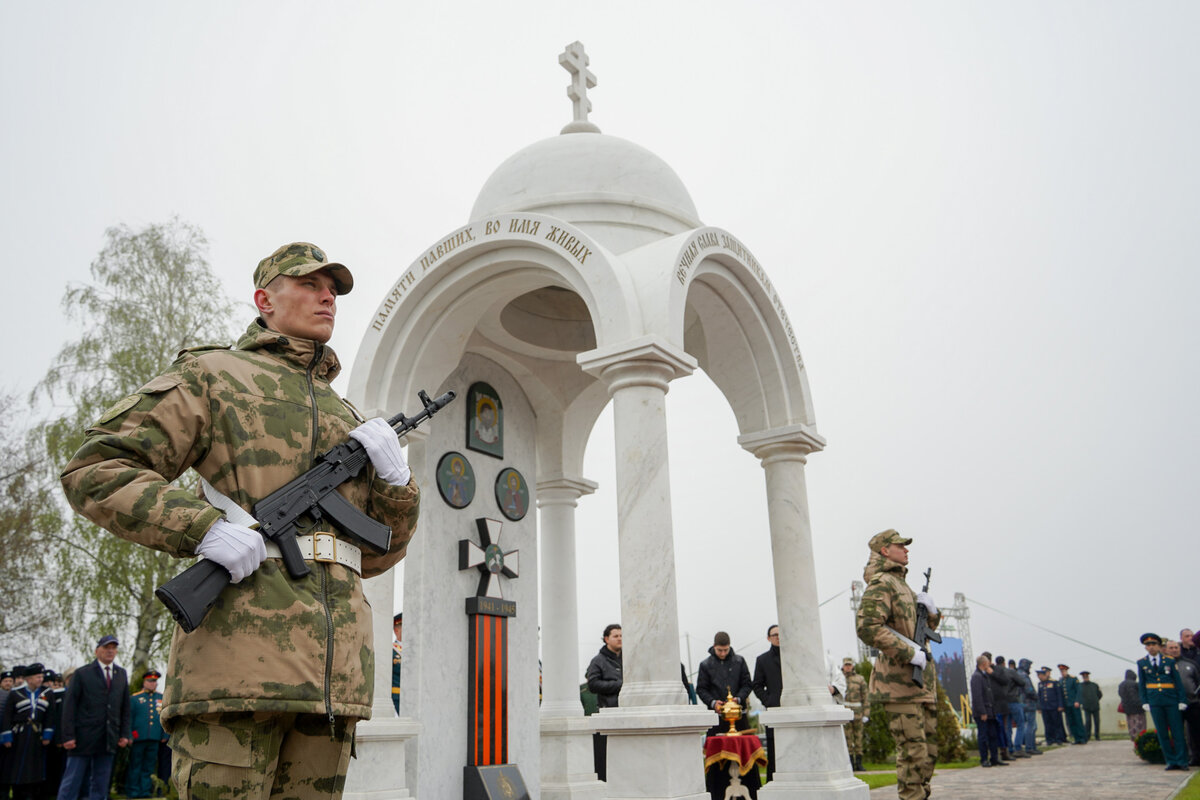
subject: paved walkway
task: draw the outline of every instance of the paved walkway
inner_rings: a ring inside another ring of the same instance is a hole
[[[1166,800],[1195,773],[1195,769],[1189,772],[1165,771],[1163,765],[1152,765],[1139,759],[1128,740],[1102,740],[1079,746],[1065,746],[1028,759],[1019,759],[1007,767],[979,768],[936,771],[933,780],[933,800],[976,800],[981,797],[1001,797],[1005,800],[1155,800]],[[895,800],[897,796],[895,785],[870,791],[871,800]]]

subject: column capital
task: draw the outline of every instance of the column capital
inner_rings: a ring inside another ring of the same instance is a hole
[[[561,475],[539,478],[536,484],[537,502],[539,508],[548,505],[569,505],[574,507],[579,497],[594,493],[600,484],[581,477],[570,477]]]
[[[605,382],[608,386],[610,395],[627,386],[644,385],[655,386],[665,392],[671,380],[692,374],[698,365],[696,359],[660,336],[651,334],[614,345],[609,345],[579,354],[576,358],[578,364],[584,371]]]
[[[744,434],[738,437],[738,443],[765,463],[769,459],[797,459],[804,463],[808,454],[823,450],[827,441],[816,432],[815,426],[796,424],[767,430]]]

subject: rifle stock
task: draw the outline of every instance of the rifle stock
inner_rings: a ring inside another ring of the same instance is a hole
[[[359,474],[368,461],[367,453],[358,442],[352,439],[319,456],[314,467],[256,503],[253,510],[263,537],[278,544],[286,570],[296,580],[312,572],[304,561],[296,539],[298,521],[306,515],[314,520],[329,517],[343,533],[351,535],[378,554],[386,553],[390,545],[391,529],[368,516],[336,492],[336,488]],[[203,559],[155,590],[155,594],[186,633],[195,631],[231,580],[230,574],[222,565]],[[450,390],[432,401],[422,389],[418,393],[423,410],[411,418],[399,413],[387,421],[401,438],[456,398]]]

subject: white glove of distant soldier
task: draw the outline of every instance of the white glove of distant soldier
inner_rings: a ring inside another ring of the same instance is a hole
[[[264,537],[258,532],[220,518],[211,527],[196,548],[198,554],[224,567],[230,572],[233,583],[237,583],[254,571],[266,557]]]
[[[1150,713],[1150,708],[1149,704],[1143,704],[1142,707],[1143,711],[1148,713],[1149,711]]]
[[[394,486],[402,486],[408,484],[411,474],[402,450],[396,433],[384,418],[378,417],[370,420],[350,432],[349,436],[361,444],[372,462],[380,479]]]
[[[926,608],[929,614],[936,615],[938,611],[937,607],[929,593],[925,592],[919,592],[916,599],[918,603]]]
[[[927,660],[925,652],[918,649],[913,657],[910,661],[910,664],[919,668],[924,668]]]
[[[1186,711],[1187,709],[1187,703],[1180,703],[1178,704],[1180,712],[1181,711]]]

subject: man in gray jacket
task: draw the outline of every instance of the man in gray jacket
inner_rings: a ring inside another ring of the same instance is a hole
[[[1176,666],[1186,697],[1187,708],[1183,713],[1190,753],[1189,766],[1200,766],[1200,668],[1191,660],[1181,657],[1181,644],[1175,641],[1169,641],[1163,646],[1167,656],[1176,659]]]

